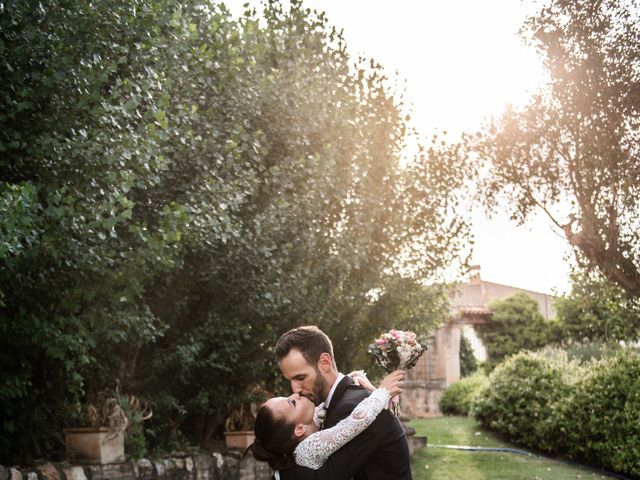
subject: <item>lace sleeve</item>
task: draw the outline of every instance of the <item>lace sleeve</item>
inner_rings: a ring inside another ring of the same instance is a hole
[[[295,460],[298,465],[314,469],[320,468],[328,458],[332,454],[366,429],[386,406],[389,402],[390,396],[387,390],[383,388],[378,388],[371,395],[360,402],[350,415],[331,428],[319,431],[311,435],[298,444],[294,452]]]

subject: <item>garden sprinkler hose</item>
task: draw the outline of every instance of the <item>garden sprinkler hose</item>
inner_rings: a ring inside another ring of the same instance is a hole
[[[574,462],[570,460],[563,460],[553,459],[529,452],[524,450],[502,447],[490,447],[468,446],[454,445],[428,444],[426,448],[435,448],[450,449],[466,451],[489,452],[509,453],[547,459],[588,470],[590,470],[596,473],[623,480],[634,480],[631,478],[614,472],[610,472],[603,469],[599,469]]]

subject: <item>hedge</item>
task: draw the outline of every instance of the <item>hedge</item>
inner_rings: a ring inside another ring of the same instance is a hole
[[[559,429],[558,408],[559,401],[570,394],[570,386],[564,371],[568,363],[536,354],[521,353],[511,357],[497,367],[489,378],[489,387],[478,397],[474,407],[474,415],[482,425],[498,432],[509,440],[521,445],[545,452],[557,451],[562,439]]]
[[[562,427],[569,453],[572,457],[584,459],[591,463],[640,478],[640,356],[621,351],[617,356],[594,364],[585,378],[576,385],[571,395],[562,402],[561,406],[563,422]]]
[[[448,387],[444,393],[440,401],[440,408],[443,413],[457,415],[470,415],[471,408],[475,399],[489,383],[488,379],[484,372],[480,371],[471,376],[462,379]]]
[[[548,453],[562,455],[600,467],[640,478],[640,355],[632,349],[626,349],[611,357],[583,364],[567,361],[566,354],[521,353],[511,357],[497,367],[489,378],[489,384],[477,397],[471,412],[481,424],[517,444]]]

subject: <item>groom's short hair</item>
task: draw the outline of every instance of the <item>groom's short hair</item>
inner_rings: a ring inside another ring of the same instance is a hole
[[[280,336],[276,344],[275,353],[277,360],[280,361],[289,354],[291,350],[299,350],[307,362],[311,365],[316,365],[322,353],[329,353],[335,366],[332,342],[326,334],[316,326],[302,326],[290,330]]]

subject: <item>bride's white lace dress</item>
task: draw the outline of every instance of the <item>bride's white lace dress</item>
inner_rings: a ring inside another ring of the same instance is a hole
[[[342,420],[333,427],[313,433],[298,444],[294,452],[296,464],[313,469],[319,469],[325,462],[329,456],[365,430],[388,404],[390,397],[389,392],[382,387],[371,393],[369,397],[360,402],[348,417]]]

